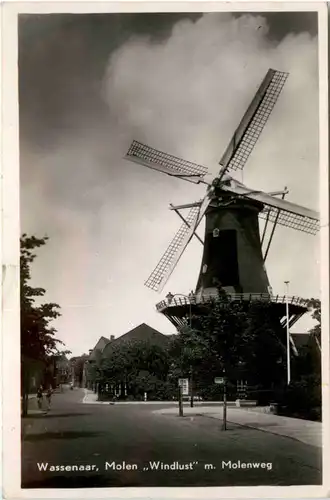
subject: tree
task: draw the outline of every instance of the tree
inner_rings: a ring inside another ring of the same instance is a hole
[[[283,330],[278,320],[277,312],[270,303],[261,301],[250,304],[248,308],[244,335],[246,340],[243,360],[248,372],[249,383],[260,390],[272,389],[283,384],[285,374],[286,346],[283,342]]]
[[[42,364],[46,364],[50,357],[59,354],[58,345],[64,343],[55,337],[56,329],[50,324],[53,320],[60,316],[59,305],[54,303],[40,303],[40,300],[44,295],[46,291],[44,288],[31,286],[31,266],[36,257],[35,250],[45,245],[48,239],[47,237],[39,238],[23,234],[20,241],[20,290],[21,312],[21,379],[22,401],[22,410],[23,416],[27,416],[29,384],[32,366],[37,363]]]
[[[67,356],[71,354],[71,350],[62,350],[57,353],[51,357],[54,366],[53,371],[53,379],[56,384],[60,386],[62,391],[62,384],[69,382],[70,372],[70,368],[69,361]]]
[[[315,338],[315,341],[320,351],[321,351],[321,301],[318,299],[311,298],[308,304],[308,306],[312,312],[312,318],[317,321],[317,323],[309,332],[311,336]]]
[[[108,384],[116,386],[126,387],[127,391],[130,395],[137,396],[149,391],[159,391],[160,386],[164,387],[166,381],[169,368],[169,356],[166,348],[141,340],[133,340],[122,342],[114,343],[111,350],[107,355],[107,357],[102,359],[99,372],[98,381],[103,385]]]
[[[284,390],[279,396],[280,411],[285,414],[316,420],[321,420],[321,401],[322,397],[321,370],[321,303],[319,299],[312,298],[307,305],[312,313],[312,318],[317,321],[316,325],[309,331],[309,339],[308,343],[299,349],[299,354],[294,360],[292,368],[293,379],[289,387]]]
[[[88,355],[87,354],[83,354],[83,355],[77,357],[71,358],[70,362],[73,368],[74,382],[78,384],[80,386],[82,386],[84,373],[85,365],[88,359]]]
[[[238,379],[246,377],[251,385],[259,385],[259,389],[269,389],[283,380],[283,365],[280,361],[284,356],[284,347],[280,340],[280,332],[276,330],[276,317],[274,317],[272,305],[267,302],[258,301],[248,302],[232,302],[220,293],[218,297],[209,303],[208,310],[202,315],[192,317],[193,328],[186,327],[180,330],[178,335],[173,340],[170,352],[174,357],[174,362],[171,368],[172,376],[186,376],[189,372],[189,366],[193,368],[195,383],[200,395],[204,397],[215,391],[219,396],[220,386],[214,387],[214,377],[224,375],[228,383],[227,389],[236,394],[236,387],[233,383]]]

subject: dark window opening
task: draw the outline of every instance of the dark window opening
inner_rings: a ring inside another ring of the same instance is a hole
[[[214,236],[212,231],[206,236],[204,253],[205,257],[204,262],[207,266],[207,272],[205,278],[204,286],[213,286],[217,283],[219,283],[223,286],[239,286],[238,256],[237,253],[237,235],[236,230],[220,230],[218,236]]]

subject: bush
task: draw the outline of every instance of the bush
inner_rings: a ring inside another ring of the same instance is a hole
[[[275,395],[275,401],[278,405],[278,410],[279,414],[283,415],[312,420],[321,421],[322,417],[321,412],[321,386],[320,379],[313,375],[303,377],[300,381],[294,381],[288,386],[278,391]]]
[[[196,396],[200,396],[203,400],[208,401],[223,401],[223,395],[224,391],[223,389],[223,385],[218,384],[210,383],[211,384],[200,387],[196,387],[194,392]],[[237,398],[237,386],[233,384],[227,383],[226,392],[227,400],[231,401],[235,401]]]
[[[162,401],[171,400],[177,396],[178,389],[174,387],[174,385],[166,381],[158,380],[148,385],[147,396],[149,400],[158,401]]]
[[[152,401],[164,401],[176,399],[178,395],[178,388],[170,382],[157,379],[149,380],[145,379],[142,383],[128,387],[128,395],[121,394],[116,400],[135,401],[143,401],[145,391],[147,394],[147,400]],[[106,392],[105,385],[99,389],[98,401],[112,401],[114,397],[113,393],[110,391]]]
[[[97,401],[109,401],[113,399],[113,396],[108,393],[104,393],[100,392],[99,391]]]
[[[260,389],[248,390],[247,393],[247,399],[252,400],[256,400],[258,406],[266,406],[273,402],[276,399],[274,394],[274,390],[272,389],[264,389]]]

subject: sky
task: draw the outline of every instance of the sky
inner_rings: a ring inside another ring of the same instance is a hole
[[[193,239],[161,294],[157,294],[143,285],[181,224],[177,215],[168,209],[170,203],[181,204],[198,200],[204,195],[205,187],[180,180],[123,160],[133,138],[156,148],[208,167],[211,180],[219,168],[218,163],[234,131],[269,67],[291,73],[279,100],[243,172],[233,175],[249,187],[266,191],[289,189],[287,200],[319,210],[317,18],[313,13],[182,14],[26,15],[20,18],[19,33],[21,231],[41,237],[47,235],[50,241],[40,249],[32,270],[33,283],[46,289],[45,300],[59,303],[62,316],[54,322],[59,337],[75,356],[89,351],[101,336],[119,336],[144,322],[166,334],[176,331],[169,321],[155,310],[155,305],[169,292],[186,294],[195,287],[200,266],[202,246]],[[290,280],[290,295],[319,298],[319,238],[278,226],[266,264],[269,278],[275,294],[285,293],[284,280]],[[306,318],[295,325],[295,331],[305,331],[311,323]]]

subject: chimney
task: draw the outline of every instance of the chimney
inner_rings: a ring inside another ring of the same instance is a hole
[[[115,337],[114,335],[110,335],[110,341],[112,341],[116,338]]]

